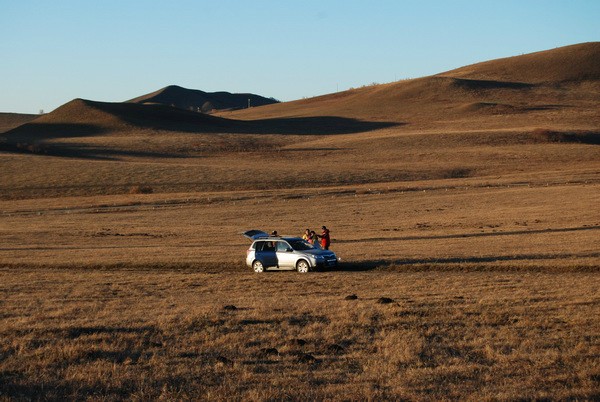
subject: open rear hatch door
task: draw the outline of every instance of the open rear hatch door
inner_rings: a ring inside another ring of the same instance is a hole
[[[249,230],[243,233],[243,235],[247,238],[254,241],[255,240],[260,238],[264,238],[269,237],[269,234],[263,231],[259,230]]]

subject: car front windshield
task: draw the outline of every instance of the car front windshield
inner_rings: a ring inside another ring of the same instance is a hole
[[[299,240],[293,240],[289,241],[289,243],[294,250],[298,251],[311,250],[315,248],[313,245],[301,239],[297,239]]]

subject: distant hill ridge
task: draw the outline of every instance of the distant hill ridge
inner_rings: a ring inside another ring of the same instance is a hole
[[[75,99],[58,108],[52,112],[37,119],[35,123],[91,123],[102,124],[107,126],[136,123],[136,121],[145,122],[171,120],[176,121],[211,122],[223,120],[217,117],[177,110],[167,106],[158,104],[150,105],[141,105],[141,104],[101,102],[83,99]]]
[[[174,86],[122,103],[110,103],[76,99],[32,121],[2,135],[9,143],[26,139],[31,141],[67,137],[133,132],[139,129],[178,132],[212,133],[233,132],[302,132],[319,133],[340,131],[340,125],[349,121],[373,123],[390,123],[413,127],[430,127],[440,121],[458,121],[476,116],[508,115],[513,116],[526,116],[531,113],[551,112],[564,113],[578,108],[587,111],[590,122],[598,117],[597,107],[600,96],[600,42],[592,42],[475,64],[431,76],[350,90],[312,98],[282,103],[255,95],[221,92],[211,93]],[[210,108],[242,109],[210,115],[196,111],[210,101]],[[247,108],[248,98],[253,106],[260,106],[260,98],[271,103],[264,106]],[[256,125],[243,120],[259,120]],[[233,99],[240,103],[224,103]],[[355,126],[350,132],[358,132]]]
[[[174,85],[171,85],[149,94],[144,95],[127,101],[127,103],[154,104],[161,104],[187,110],[196,111],[207,113],[218,110],[234,110],[247,108],[250,103],[251,107],[268,105],[279,102],[272,98],[268,98],[254,94],[246,93],[212,92],[206,92],[199,90],[189,89]]]
[[[349,117],[368,120],[407,122],[423,121],[427,122],[439,119],[455,119],[474,114],[507,114],[520,113],[547,108],[566,108],[569,101],[596,103],[600,89],[600,42],[590,42],[522,55],[483,62],[430,76],[365,87],[253,109],[235,111],[219,114],[230,118],[250,119],[279,118],[289,116],[312,116],[325,115]]]
[[[488,61],[466,66],[436,75],[438,76],[480,80],[487,80],[530,83],[532,84],[600,80],[600,42],[589,42],[554,49]]]
[[[46,137],[50,138],[58,136],[77,136],[97,133],[128,132],[143,128],[147,128],[171,131],[196,131],[203,128],[218,132],[235,124],[235,123],[222,118],[205,114],[183,110],[159,104],[114,103],[93,101],[84,99],[74,99],[51,112],[39,117],[35,121],[22,125],[5,134],[15,137],[32,135],[40,139]]]

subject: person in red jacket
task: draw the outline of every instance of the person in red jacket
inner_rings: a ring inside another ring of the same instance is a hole
[[[330,233],[329,229],[326,228],[326,226],[322,226],[322,234],[320,235],[319,236],[321,240],[321,247],[326,250],[328,250],[330,245]]]

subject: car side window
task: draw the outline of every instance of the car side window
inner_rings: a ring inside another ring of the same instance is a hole
[[[286,252],[289,247],[287,243],[280,241],[281,242],[277,242],[276,252]]]
[[[259,252],[275,251],[275,246],[273,242],[259,241],[261,242],[256,242],[255,249],[258,253]]]

